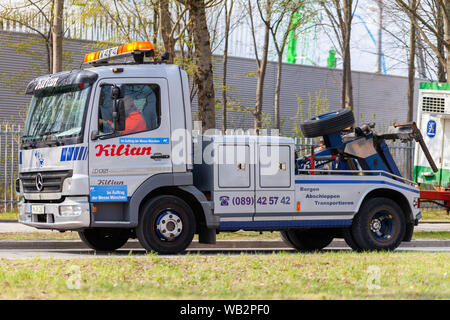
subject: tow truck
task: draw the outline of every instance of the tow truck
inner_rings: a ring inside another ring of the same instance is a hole
[[[356,127],[352,111],[344,109],[318,116],[300,124],[305,137],[323,137],[326,148],[305,157],[296,157],[295,140],[287,137],[252,135],[224,135],[193,130],[188,75],[178,66],[165,63],[165,55],[157,56],[151,42],[141,41],[87,54],[80,69],[43,76],[29,82],[26,93],[32,95],[19,157],[19,177],[15,187],[22,196],[19,217],[20,223],[41,229],[78,232],[82,241],[95,250],[110,251],[120,248],[131,238],[137,238],[145,250],[166,254],[176,254],[186,250],[196,233],[200,243],[214,244],[218,232],[251,231],[279,231],[283,241],[301,251],[321,250],[335,238],[343,238],[355,250],[394,250],[403,241],[410,241],[421,214],[418,207],[419,191],[416,183],[402,177],[384,140],[394,138],[409,140],[417,138],[410,126],[401,126],[387,135],[376,135],[373,123]]]

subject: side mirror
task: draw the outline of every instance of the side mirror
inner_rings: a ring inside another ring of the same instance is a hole
[[[115,131],[121,131],[125,130],[125,123],[126,117],[124,101],[122,100],[115,100],[114,103],[113,117],[114,123],[114,127]]]
[[[125,96],[126,90],[126,85],[122,84],[112,86],[111,91],[111,97],[114,102],[113,109],[113,113],[114,131],[121,131],[125,130],[125,117],[126,119],[124,101],[122,100]]]
[[[114,100],[120,99],[124,98],[126,90],[126,86],[123,84],[118,84],[120,85],[116,85],[112,86],[111,91],[111,98]]]

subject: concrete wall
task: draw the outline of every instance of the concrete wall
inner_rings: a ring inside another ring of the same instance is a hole
[[[0,121],[23,122],[26,115],[26,108],[30,98],[24,94],[27,83],[33,78],[47,73],[46,50],[41,38],[29,34],[9,32],[0,32]],[[328,101],[330,111],[340,109],[341,70],[290,64],[284,64],[281,95],[281,116],[285,119],[283,130],[287,134],[291,133],[295,116],[299,107],[298,98],[303,100],[302,111],[306,120],[310,96],[315,103],[315,96],[319,94]],[[360,72],[353,72],[354,99],[355,105],[354,110],[359,123],[363,119],[369,121],[376,120],[379,130],[394,122],[406,120],[407,108],[407,78]],[[256,79],[254,75],[256,67],[255,61],[250,59],[230,57],[228,78],[230,87],[229,93],[229,101],[235,101],[245,108],[252,108],[255,103]],[[65,56],[65,69],[79,68],[85,53],[95,50],[92,43],[86,41],[66,40],[64,44]],[[265,84],[263,112],[272,116],[277,65],[269,62]],[[229,118],[229,127],[250,128],[254,125],[251,113],[239,112],[231,112]],[[221,99],[221,69],[220,57],[215,58],[216,99]],[[217,123],[219,128],[221,110],[217,109]],[[193,111],[196,109],[194,100]],[[315,107],[311,111],[315,114]]]

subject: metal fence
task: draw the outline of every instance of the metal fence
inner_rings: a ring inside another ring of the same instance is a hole
[[[9,123],[1,123],[0,126],[0,199],[0,211],[4,213],[7,212],[15,212],[17,209],[17,205],[19,198],[15,190],[15,181],[18,175],[18,162],[20,138],[23,129],[21,125]]]
[[[18,164],[20,137],[22,134],[23,127],[18,124],[4,123],[0,125],[0,213],[13,212],[17,211],[17,205],[19,198],[15,190],[15,181],[18,175]],[[413,166],[414,144],[391,143],[389,146],[393,157],[403,177],[412,180],[413,174]],[[311,153],[311,147],[316,147],[319,139],[297,138],[295,140],[297,151],[300,157]],[[431,203],[423,208],[428,209],[437,209],[440,207]]]

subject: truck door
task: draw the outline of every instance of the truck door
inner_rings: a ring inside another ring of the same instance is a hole
[[[90,198],[92,202],[126,202],[143,181],[156,174],[172,172],[170,126],[168,87],[166,79],[151,78],[131,79],[103,79],[95,89],[93,110],[91,114],[89,148]],[[124,83],[125,95],[123,99],[126,113],[125,130],[119,132],[114,130],[112,114],[113,102],[111,98],[111,86]],[[99,137],[93,137],[93,133],[97,132]]]
[[[264,143],[257,144],[256,159],[256,182],[255,205],[255,213],[254,220],[292,220],[296,212],[295,209],[296,205],[295,200],[295,185],[293,179],[293,164],[294,154],[293,145],[283,145]]]
[[[246,141],[231,143],[219,143],[215,145],[217,156],[217,164],[214,169],[215,182],[214,191],[215,214],[221,215],[221,221],[228,221],[238,220],[243,221],[250,221],[253,217],[255,208],[254,205],[254,157],[254,143],[248,140]]]

